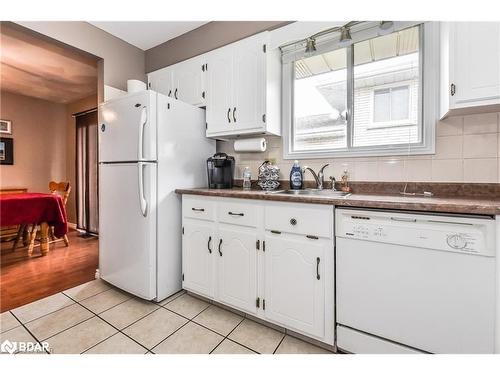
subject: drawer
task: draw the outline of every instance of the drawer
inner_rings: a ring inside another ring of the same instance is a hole
[[[238,200],[224,200],[218,201],[217,208],[217,218],[220,223],[234,224],[243,226],[256,227],[259,220],[258,221],[259,206],[253,202]]]
[[[265,206],[265,229],[296,234],[329,238],[333,238],[333,206],[323,205],[295,204],[281,204],[270,204]]]
[[[215,217],[215,203],[212,199],[200,198],[192,196],[183,195],[182,206],[183,218],[191,218],[212,221],[214,221]]]

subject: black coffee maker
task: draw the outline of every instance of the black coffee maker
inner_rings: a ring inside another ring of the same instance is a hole
[[[235,161],[234,157],[228,155],[224,153],[216,153],[211,157],[207,159],[208,185],[210,189],[231,189],[233,186],[233,179],[234,173]]]

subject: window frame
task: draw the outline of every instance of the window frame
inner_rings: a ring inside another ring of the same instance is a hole
[[[439,22],[395,22],[395,31],[419,25],[420,48],[419,52],[421,83],[419,87],[419,99],[418,123],[423,125],[418,127],[421,143],[410,144],[409,143],[375,146],[364,146],[352,147],[353,141],[353,134],[352,113],[354,98],[353,82],[354,54],[354,45],[347,47],[347,78],[347,125],[346,129],[347,143],[347,148],[342,148],[326,150],[315,150],[299,151],[293,150],[293,112],[294,94],[293,89],[295,76],[294,67],[294,62],[305,57],[303,50],[296,47],[291,50],[282,50],[282,81],[283,159],[341,158],[350,157],[381,156],[412,155],[435,154],[435,129],[439,116],[439,98],[436,94],[439,89]],[[377,37],[378,22],[366,22],[351,30],[352,38],[354,43]],[[339,48],[338,43],[338,36],[326,40],[318,41],[316,54],[322,54]]]

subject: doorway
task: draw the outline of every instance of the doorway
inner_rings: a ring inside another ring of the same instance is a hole
[[[76,130],[76,191],[77,229],[85,236],[97,235],[99,226],[98,223],[98,201],[98,181],[99,177],[98,170],[98,143],[97,108],[83,113],[75,114]]]

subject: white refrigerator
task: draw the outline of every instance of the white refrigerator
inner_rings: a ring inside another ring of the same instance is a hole
[[[160,301],[181,289],[181,199],[175,192],[175,188],[201,187],[207,185],[206,159],[215,153],[215,141],[205,138],[205,111],[153,91],[146,90],[111,100],[100,105],[99,118],[99,277],[119,288],[144,299]]]

